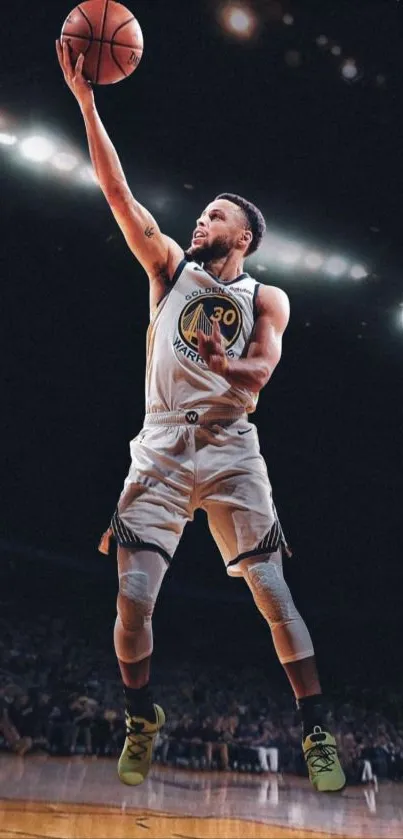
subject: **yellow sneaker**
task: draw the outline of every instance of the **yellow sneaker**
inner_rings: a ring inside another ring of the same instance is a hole
[[[156,720],[153,724],[143,717],[131,716],[126,712],[126,737],[122,753],[118,763],[118,774],[121,781],[129,785],[139,785],[145,780],[150,769],[152,758],[153,742],[156,735],[165,722],[165,714],[161,707],[154,704]]]
[[[329,732],[325,731],[319,726],[315,726],[313,732],[305,738],[302,744],[304,755],[308,769],[310,781],[317,791],[323,792],[337,791],[342,790],[346,783],[346,779],[338,757],[336,743],[335,739]]]

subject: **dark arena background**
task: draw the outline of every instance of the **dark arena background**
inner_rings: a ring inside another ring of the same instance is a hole
[[[98,554],[97,545],[110,520],[129,465],[129,442],[141,428],[144,412],[145,337],[148,324],[148,279],[126,245],[92,173],[80,110],[62,78],[53,44],[70,9],[68,0],[37,4],[16,0],[8,8],[2,32],[0,115],[2,335],[2,486],[0,546],[0,837],[204,837],[403,836],[402,518],[403,246],[403,11],[396,0],[295,0],[254,0],[222,4],[215,0],[127,0],[144,33],[145,53],[134,76],[116,85],[95,88],[96,105],[117,150],[133,194],[151,211],[164,231],[187,248],[200,211],[221,191],[237,192],[259,205],[268,228],[260,251],[246,262],[246,270],[260,282],[280,286],[290,297],[291,317],[279,366],[261,397],[255,417],[281,521],[294,555],[284,561],[286,578],[313,637],[326,699],[327,719],[337,741],[348,782],[342,793],[318,795],[308,783],[293,695],[274,652],[269,631],[243,581],[229,579],[201,512],[187,528],[156,605],[152,683],[169,721],[157,741],[151,775],[140,788],[120,785],[115,766],[124,740],[123,696],[112,640],[117,588],[116,557]],[[256,740],[268,734],[268,769],[259,761]]]

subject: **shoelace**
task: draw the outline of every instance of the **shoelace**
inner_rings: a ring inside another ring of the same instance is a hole
[[[320,773],[329,772],[333,769],[337,752],[336,747],[330,744],[325,744],[316,743],[305,754],[306,759],[313,771],[319,774]],[[322,733],[322,731],[317,725],[314,729],[314,733]]]
[[[148,745],[152,740],[156,732],[151,733],[145,732],[143,723],[136,723],[133,725],[127,724],[127,735],[129,742],[128,748],[127,750],[129,759],[140,761],[147,752]]]

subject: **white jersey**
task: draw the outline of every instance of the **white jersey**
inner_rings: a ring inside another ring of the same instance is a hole
[[[210,371],[198,352],[197,330],[202,330],[206,335],[211,334],[213,319],[218,322],[223,337],[228,360],[246,357],[256,317],[256,296],[259,284],[245,272],[231,282],[222,282],[195,262],[183,259],[176,270],[172,283],[152,316],[147,335],[146,398],[146,413],[218,409],[242,409],[249,413],[255,411],[258,395],[245,388],[232,386],[221,376]]]

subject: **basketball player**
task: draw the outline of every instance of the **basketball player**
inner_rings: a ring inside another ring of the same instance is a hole
[[[272,376],[281,356],[282,337],[289,319],[288,296],[278,288],[257,283],[243,269],[244,258],[258,249],[266,226],[261,213],[252,203],[228,192],[217,197],[200,214],[187,252],[161,231],[152,215],[132,196],[115,150],[96,111],[92,89],[82,76],[83,55],[72,68],[67,45],[56,49],[66,82],[78,101],[84,120],[92,162],[100,186],[130,249],[148,274],[150,293],[150,323],[147,336],[146,413],[143,429],[131,443],[132,463],[111,525],[101,541],[100,550],[107,554],[111,535],[117,541],[119,586],[114,642],[123,682],[126,705],[127,736],[118,767],[120,780],[133,786],[143,782],[150,768],[153,739],[166,720],[163,710],[153,702],[149,682],[153,638],[151,620],[158,592],[186,524],[198,507],[206,511],[211,532],[231,576],[242,576],[251,590],[254,601],[270,627],[276,651],[294,692],[303,723],[303,749],[312,783],[319,791],[340,790],[345,782],[334,739],[324,726],[321,691],[310,634],[294,603],[282,572],[282,553],[290,553],[272,500],[272,493],[255,426],[246,417],[255,410],[259,393]]]

